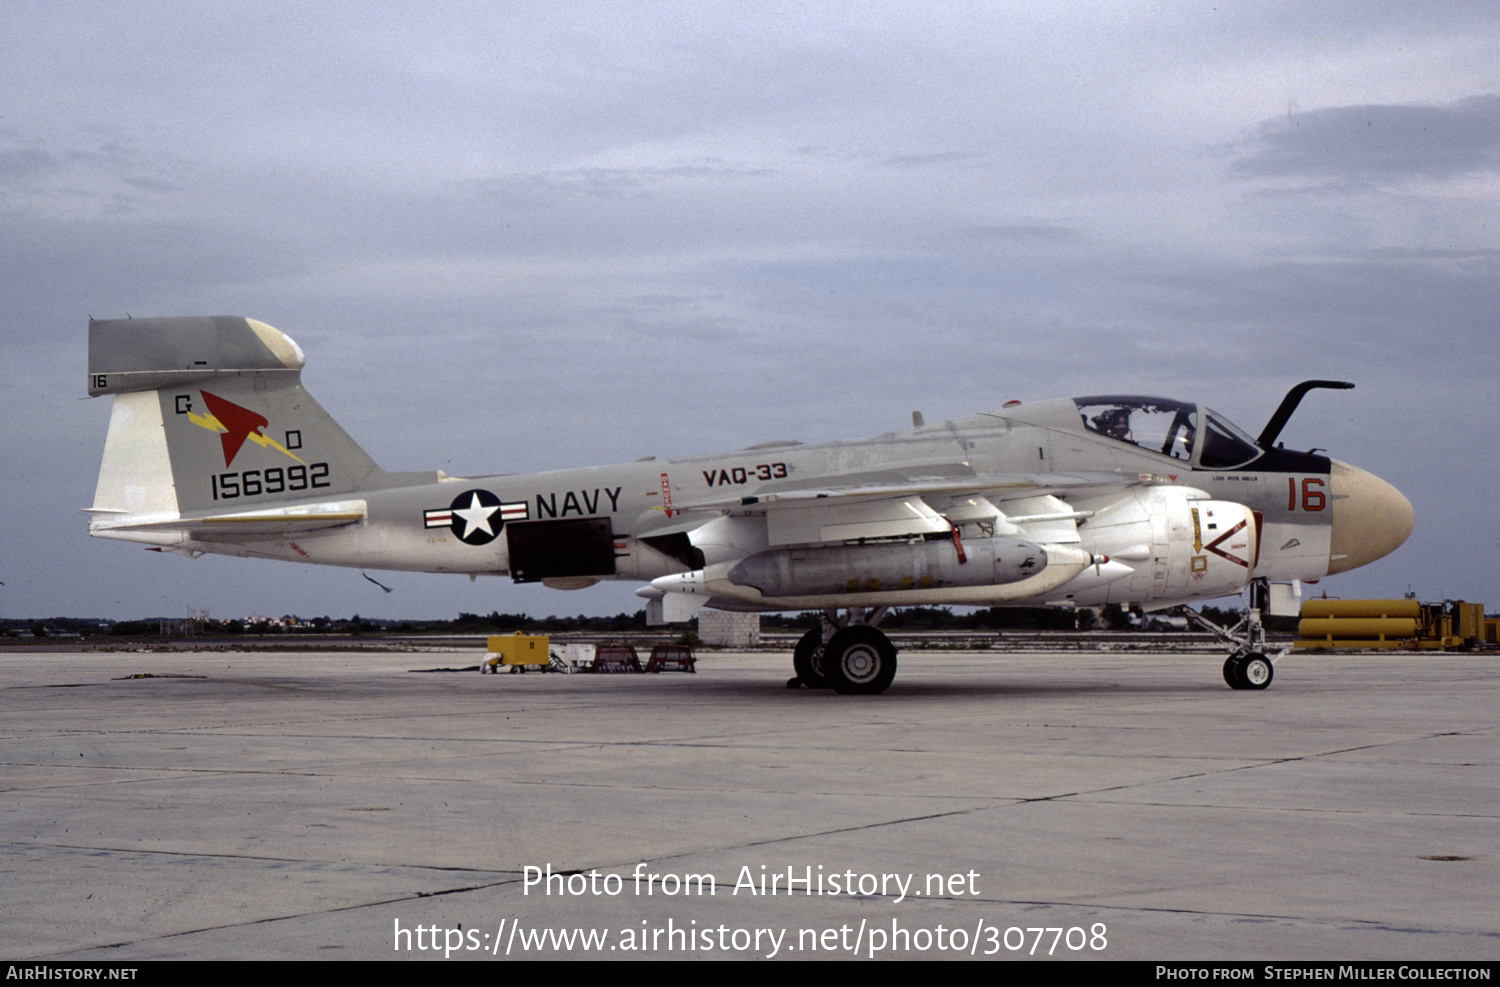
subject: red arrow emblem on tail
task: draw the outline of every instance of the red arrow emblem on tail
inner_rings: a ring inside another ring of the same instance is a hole
[[[269,424],[268,419],[257,413],[206,391],[199,390],[210,412],[226,430],[220,435],[226,466],[230,466],[246,439],[253,433],[258,438],[265,438],[259,430]]]

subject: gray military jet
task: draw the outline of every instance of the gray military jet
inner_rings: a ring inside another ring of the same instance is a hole
[[[651,623],[685,622],[702,606],[733,611],[819,610],[824,618],[794,648],[792,683],[852,693],[882,693],[896,672],[896,649],[876,625],[892,606],[933,605],[1171,608],[1217,634],[1227,647],[1224,678],[1233,688],[1264,689],[1273,676],[1260,617],[1293,600],[1300,583],[1367,564],[1398,548],[1411,532],[1414,511],[1399,491],[1370,473],[1315,453],[1286,450],[1274,442],[1307,389],[1350,384],[1312,380],[1294,387],[1257,438],[1198,403],[1120,393],[1017,404],[972,416],[857,440],[815,444],[768,443],[721,455],[517,475],[474,477],[381,470],[300,385],[304,355],[292,338],[252,318],[219,316],[90,321],[89,391],[115,396],[89,533],[190,556],[211,553],[363,568],[493,575],[570,590],[608,579],[639,580]],[[1249,591],[1249,613],[1231,629],[1209,623],[1186,604]]]

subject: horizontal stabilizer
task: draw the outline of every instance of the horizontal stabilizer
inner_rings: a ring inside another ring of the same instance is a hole
[[[364,520],[366,513],[365,501],[342,501],[328,504],[196,517],[124,521],[112,524],[108,518],[96,517],[91,524],[92,533],[101,534],[107,531],[164,532],[174,531],[200,533],[208,540],[222,540],[239,536],[271,536],[300,533],[352,524]]]

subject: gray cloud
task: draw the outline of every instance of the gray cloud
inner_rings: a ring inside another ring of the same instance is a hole
[[[940,151],[925,153],[913,153],[893,155],[883,160],[881,164],[886,167],[901,168],[922,168],[974,162],[981,159],[981,155],[972,152],[956,151]]]
[[[1242,177],[1300,178],[1309,180],[1388,181],[1411,177],[1434,179],[1479,172],[1500,171],[1500,95],[1480,95],[1445,105],[1361,105],[1323,108],[1266,121],[1236,147],[1240,155],[1232,164],[1232,172]]]
[[[25,178],[54,169],[58,162],[58,157],[52,153],[38,149],[8,149],[0,152],[0,181],[8,181],[21,178]]]
[[[969,227],[960,231],[962,235],[974,240],[1008,244],[1073,244],[1083,242],[1086,238],[1081,231],[1070,227],[1041,223],[982,226]]]

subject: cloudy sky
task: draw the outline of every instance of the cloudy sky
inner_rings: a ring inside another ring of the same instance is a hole
[[[844,439],[997,407],[1005,401],[1126,390],[1204,400],[1255,433],[1293,382],[1313,376],[1356,381],[1353,392],[1313,392],[1282,436],[1288,447],[1321,447],[1396,484],[1418,512],[1412,540],[1383,562],[1324,582],[1332,594],[1467,598],[1500,609],[1494,572],[1500,360],[1500,5],[1475,3],[976,3],[571,3],[527,4],[21,3],[0,18],[0,503],[7,518],[0,563],[0,617],[278,614],[452,617],[458,612],[610,613],[638,606],[625,585],[561,594],[493,579],[386,573],[389,596],[350,571],[212,557],[192,561],[85,534],[111,399],[84,400],[87,317],[234,313],[261,319],[292,335],[309,356],[303,382],[384,467],[472,474],[536,470],[727,450],[770,439]]]

